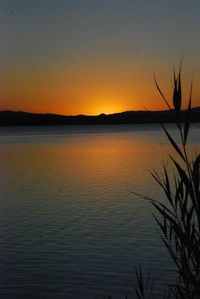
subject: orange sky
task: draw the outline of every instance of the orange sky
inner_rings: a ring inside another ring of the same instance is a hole
[[[133,1],[129,0],[119,1],[93,1],[85,0],[84,5],[82,1],[61,1],[59,6],[55,0],[30,2],[6,1],[0,2],[0,109],[19,110],[32,112],[66,114],[64,115],[112,113],[130,110],[141,110],[145,107],[151,110],[166,108],[155,87],[153,76],[154,72],[156,73],[162,89],[166,96],[171,100],[173,66],[178,67],[181,58],[183,58],[183,80],[184,86],[183,95],[187,99],[189,91],[190,80],[194,77],[194,89],[193,93],[194,105],[200,105],[200,53],[199,26],[200,5],[195,5],[192,0],[188,5],[184,0],[181,8],[176,1],[172,1],[170,5],[163,1],[158,4],[150,4],[145,1]]]
[[[133,71],[127,70],[122,67],[116,70],[116,66],[113,71],[111,67],[94,65],[91,67],[87,66],[87,69],[68,72],[64,70],[60,72],[58,70],[53,72],[46,70],[36,70],[31,72],[17,73],[8,74],[1,79],[2,87],[0,92],[1,96],[1,109],[19,110],[44,113],[53,113],[69,115],[84,114],[93,115],[103,113],[107,114],[112,113],[130,110],[142,110],[146,108],[154,110],[159,109],[165,109],[166,107],[156,89],[153,77],[153,71],[147,68],[145,72],[137,70]],[[161,87],[166,96],[171,100],[172,90],[172,78],[171,69],[166,72],[161,71],[157,76]],[[183,76],[184,87],[183,92],[187,100],[190,81],[192,74]],[[200,99],[200,90],[196,86],[193,93],[193,98]],[[198,106],[199,102],[194,100],[193,104]]]

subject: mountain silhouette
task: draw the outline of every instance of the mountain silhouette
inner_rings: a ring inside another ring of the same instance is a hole
[[[0,111],[0,126],[12,126],[35,125],[78,125],[101,124],[132,124],[147,123],[168,122],[175,122],[177,119],[177,114],[173,111],[166,110],[162,111],[128,111],[119,113],[109,114],[107,115],[102,113],[102,114],[95,116],[80,115],[74,116],[68,116],[53,114],[38,114],[25,112],[5,111]],[[191,122],[200,122],[200,107],[196,107],[191,109]],[[185,111],[181,111],[179,119],[184,122],[186,114]]]

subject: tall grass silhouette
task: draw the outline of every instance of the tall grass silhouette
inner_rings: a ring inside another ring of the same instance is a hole
[[[145,196],[146,199],[150,200],[155,209],[154,217],[160,229],[161,237],[171,258],[174,263],[178,276],[178,280],[173,285],[169,285],[167,293],[162,298],[195,299],[200,298],[200,154],[196,154],[195,158],[191,158],[188,152],[188,136],[190,128],[191,103],[192,89],[192,82],[191,84],[188,105],[184,122],[180,122],[180,114],[182,107],[181,65],[177,73],[173,72],[173,109],[162,92],[155,77],[155,84],[161,96],[164,100],[171,113],[176,113],[176,125],[180,139],[179,143],[172,135],[161,121],[161,125],[168,139],[170,144],[175,151],[175,155],[168,155],[174,170],[174,176],[168,169],[167,165],[163,163],[163,174],[159,175],[155,169],[151,173],[155,181],[161,188],[167,201],[165,203]],[[137,284],[135,288],[137,299],[154,298],[153,291],[154,281],[148,277],[145,281],[141,267],[136,272],[137,280]]]

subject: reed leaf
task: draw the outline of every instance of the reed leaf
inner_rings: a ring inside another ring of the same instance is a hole
[[[170,111],[171,110],[172,110],[169,104],[161,90],[157,82],[157,80],[155,74],[154,75],[154,81],[158,91],[166,104]]]
[[[189,99],[188,106],[186,114],[186,121],[184,127],[184,146],[186,145],[188,133],[189,131],[190,123],[191,109],[191,105],[192,99],[191,101],[192,93],[192,83],[191,81],[190,91],[190,95]]]
[[[162,123],[162,127],[165,133],[168,138],[168,139],[173,147],[176,151],[181,157],[184,161],[186,161],[184,155],[181,150],[177,144],[168,132],[164,125]]]

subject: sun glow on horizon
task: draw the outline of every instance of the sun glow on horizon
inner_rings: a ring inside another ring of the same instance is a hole
[[[121,106],[113,104],[105,103],[101,103],[101,102],[96,105],[96,106],[91,108],[90,111],[91,111],[90,114],[92,115],[107,114],[111,114],[124,111],[124,108]]]

